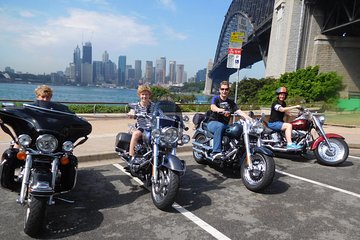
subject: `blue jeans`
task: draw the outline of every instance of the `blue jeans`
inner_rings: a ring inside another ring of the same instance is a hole
[[[222,137],[226,127],[227,127],[227,125],[218,121],[210,121],[207,125],[208,130],[212,133],[214,137],[213,140],[213,152],[221,152],[222,150]]]

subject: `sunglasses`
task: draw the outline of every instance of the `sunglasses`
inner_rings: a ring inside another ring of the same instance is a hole
[[[221,91],[229,91],[229,88],[220,88]]]

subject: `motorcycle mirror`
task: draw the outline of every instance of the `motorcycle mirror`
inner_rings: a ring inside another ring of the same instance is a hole
[[[135,109],[137,105],[137,103],[128,103],[128,107],[132,109]]]

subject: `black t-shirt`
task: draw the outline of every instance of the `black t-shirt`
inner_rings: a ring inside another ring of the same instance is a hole
[[[275,122],[279,121],[283,122],[284,120],[284,118],[285,112],[280,112],[279,109],[281,107],[286,107],[286,105],[285,101],[281,102],[278,100],[277,100],[272,104],[271,108],[271,112],[270,115],[269,122]]]
[[[211,104],[215,104],[218,107],[225,110],[231,112],[229,113],[234,113],[237,109],[238,111],[238,107],[234,101],[228,98],[226,100],[222,100],[219,95],[215,96],[214,96],[211,101]],[[222,114],[221,114],[211,111],[211,113],[209,118],[209,122],[212,121],[217,121],[221,122],[225,124],[228,124],[230,119],[230,116],[226,117]]]

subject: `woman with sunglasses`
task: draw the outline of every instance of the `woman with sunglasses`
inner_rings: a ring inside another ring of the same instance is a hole
[[[219,90],[220,94],[213,97],[211,101],[211,114],[210,114],[207,126],[209,131],[214,134],[213,150],[211,155],[213,159],[222,159],[223,155],[222,150],[222,137],[225,129],[229,122],[230,118],[230,113],[235,113],[247,119],[252,119],[238,108],[237,104],[233,100],[228,98],[230,86],[228,81],[222,81],[220,84],[220,88]]]

